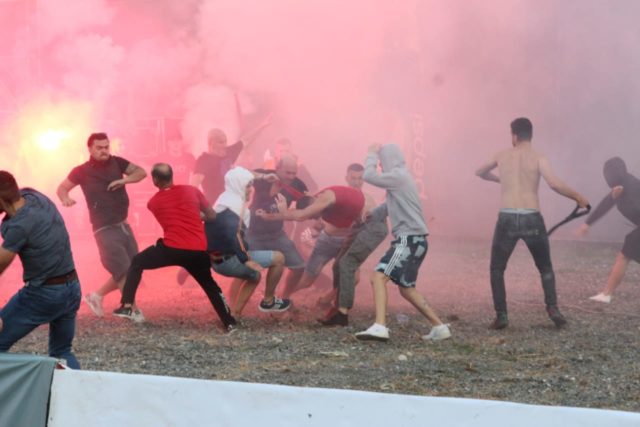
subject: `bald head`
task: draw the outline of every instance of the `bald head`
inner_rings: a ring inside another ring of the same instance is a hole
[[[225,133],[221,129],[215,128],[209,131],[207,136],[208,148],[209,153],[220,157],[224,157],[226,153],[227,143],[227,138]]]
[[[286,184],[290,185],[296,177],[298,168],[297,158],[290,154],[284,154],[278,161],[276,168],[276,173],[281,181]]]
[[[170,165],[166,163],[156,163],[153,167],[151,173],[153,182],[155,186],[161,189],[171,186],[173,183],[173,173],[172,169]]]

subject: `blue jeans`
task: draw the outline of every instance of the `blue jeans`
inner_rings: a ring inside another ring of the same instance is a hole
[[[80,365],[72,352],[72,344],[75,332],[76,316],[80,304],[81,296],[80,284],[77,279],[69,282],[57,285],[31,286],[26,286],[20,289],[0,311],[0,316],[3,322],[3,328],[0,332],[0,352],[6,352],[18,341],[40,325],[49,323],[49,356],[57,358],[65,359],[70,368],[79,369]]]
[[[261,273],[253,269],[240,262],[240,261],[236,255],[233,255],[218,263],[213,262],[212,265],[213,270],[219,274],[228,277],[233,277],[251,281],[252,282],[258,282],[261,277]],[[273,263],[273,251],[264,251],[266,250],[254,251],[250,250],[248,253],[252,261],[258,263],[261,267],[266,268],[270,267]]]

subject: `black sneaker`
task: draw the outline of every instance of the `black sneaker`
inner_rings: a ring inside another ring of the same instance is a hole
[[[335,309],[331,309],[324,318],[317,319],[319,323],[325,326],[348,326],[348,315],[343,313]]]
[[[547,306],[546,310],[550,319],[552,320],[557,328],[560,328],[567,324],[567,320],[566,319],[560,312],[557,306]]]
[[[291,300],[287,299],[281,299],[275,296],[271,303],[267,303],[263,300],[259,305],[259,310],[263,312],[283,312],[287,310],[291,307]]]
[[[507,313],[498,312],[496,318],[490,326],[490,329],[499,330],[504,329],[508,327],[508,318]]]
[[[119,317],[126,318],[132,320],[134,320],[134,315],[132,307],[126,307],[122,304],[121,306],[113,311],[113,315]]]

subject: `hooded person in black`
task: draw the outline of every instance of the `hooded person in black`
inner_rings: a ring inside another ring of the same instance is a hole
[[[603,169],[603,174],[606,181],[611,190],[598,205],[578,231],[578,235],[585,235],[591,226],[616,205],[621,214],[635,225],[635,229],[626,235],[622,249],[618,254],[604,290],[589,298],[595,301],[609,303],[615,290],[623,279],[630,259],[640,263],[640,180],[628,172],[625,162],[619,157],[613,157],[605,162]]]

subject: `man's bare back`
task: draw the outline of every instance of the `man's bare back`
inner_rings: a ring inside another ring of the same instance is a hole
[[[501,186],[501,208],[528,209],[532,209],[539,210],[538,192],[540,177],[540,171],[539,162],[541,157],[536,151],[531,148],[531,144],[520,144],[517,146],[503,151],[497,154],[496,161],[499,173]]]
[[[555,192],[574,200],[583,208],[588,204],[587,200],[557,177],[553,171],[547,158],[542,154],[534,150],[529,141],[521,141],[514,144],[512,148],[499,152],[493,159],[478,169],[476,175],[484,179],[501,183],[501,209],[530,209],[539,210],[539,203],[538,190],[541,176]],[[498,177],[490,171],[497,167],[500,175]]]

